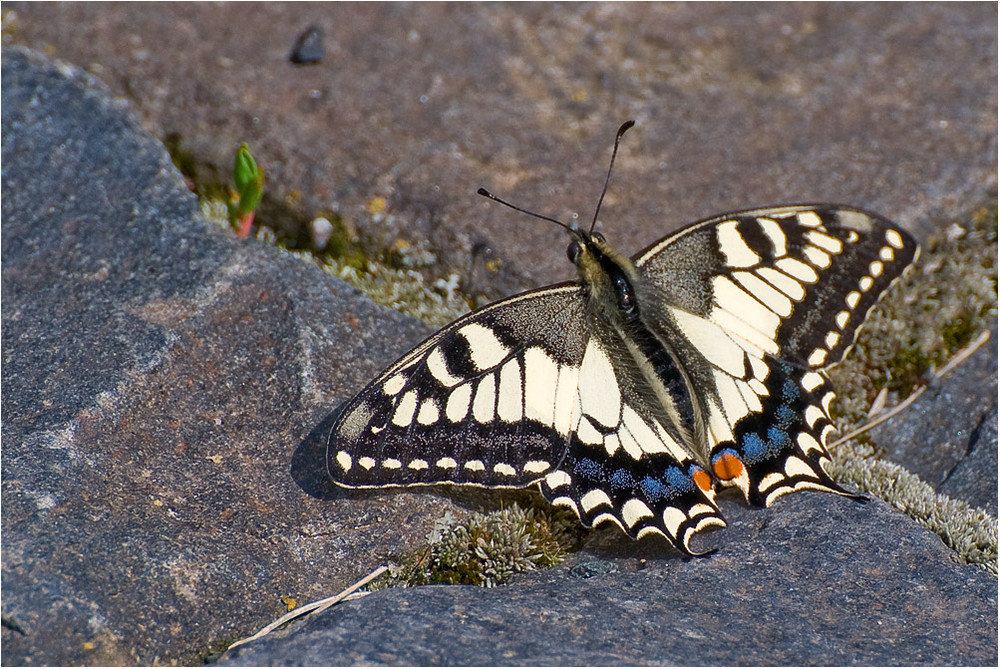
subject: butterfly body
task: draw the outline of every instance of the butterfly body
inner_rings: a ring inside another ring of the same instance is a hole
[[[843,358],[870,308],[916,256],[918,248],[909,235],[878,215],[838,205],[788,205],[726,214],[687,226],[629,259],[610,246],[601,234],[572,228],[568,256],[577,268],[578,280],[535,290],[494,303],[446,326],[391,366],[345,406],[331,431],[327,467],[336,483],[351,488],[447,483],[517,488],[537,482],[548,501],[574,509],[586,526],[612,521],[634,538],[657,533],[691,556],[691,538],[703,529],[726,524],[714,500],[717,488],[736,486],[751,504],[766,506],[785,493],[809,488],[848,495],[826,473],[833,393],[823,369]]]

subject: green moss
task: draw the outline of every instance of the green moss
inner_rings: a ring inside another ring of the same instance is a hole
[[[328,215],[327,219],[333,223],[334,231],[325,249],[321,252],[293,248],[278,238],[268,226],[258,227],[255,239],[282,249],[306,262],[317,265],[325,272],[342,280],[363,292],[375,302],[437,327],[443,326],[469,311],[469,305],[459,288],[459,278],[454,273],[447,278],[427,283],[421,270],[434,262],[434,256],[429,254],[422,256],[425,260],[408,259],[397,250],[389,256],[392,262],[404,267],[395,267],[371,258],[357,242],[352,240],[346,226],[339,217]],[[222,199],[202,198],[201,203],[202,214],[209,220],[221,226],[230,228],[227,205]],[[421,252],[422,246],[411,247],[417,252]]]
[[[360,242],[354,227],[348,220],[331,210],[326,210],[318,214],[330,222],[332,229],[330,236],[321,252],[309,252],[320,262],[334,262],[340,266],[351,267],[360,272],[369,272],[373,262],[369,260],[368,254]]]
[[[490,587],[502,584],[515,574],[558,564],[577,543],[580,530],[579,521],[573,513],[554,507],[526,508],[516,505],[488,513],[476,513],[460,524],[453,524],[450,516],[444,520],[448,526],[433,530],[426,546],[405,558],[370,588],[403,587],[431,584],[466,584]]]
[[[941,366],[978,334],[997,321],[997,209],[991,206],[975,212],[964,226],[953,224],[947,227],[943,236],[930,240],[919,262],[870,315],[854,348],[846,360],[831,371],[831,378],[840,390],[836,413],[850,424],[862,421],[876,394],[885,387],[896,398],[904,397],[922,384],[932,370]]]
[[[198,164],[192,152],[184,147],[180,135],[176,133],[170,133],[163,139],[163,143],[174,165],[181,173],[185,177],[192,180],[196,179],[198,175]]]

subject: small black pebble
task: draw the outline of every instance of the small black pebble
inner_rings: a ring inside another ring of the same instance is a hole
[[[301,64],[315,63],[321,61],[324,56],[323,34],[323,30],[314,25],[306,29],[297,39],[289,58],[292,63]]]

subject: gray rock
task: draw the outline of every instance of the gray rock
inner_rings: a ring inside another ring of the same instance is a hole
[[[615,129],[629,117],[639,122],[626,141],[602,216],[603,230],[623,249],[633,253],[682,225],[723,211],[790,201],[830,201],[863,206],[898,221],[921,237],[968,210],[993,202],[997,181],[997,4],[871,3],[515,4],[488,6],[310,3],[269,3],[235,15],[229,5],[12,3],[15,40],[91,69],[131,103],[140,119],[159,137],[176,136],[207,173],[230,174],[234,148],[245,140],[271,175],[265,206],[291,202],[301,226],[326,209],[346,217],[376,250],[396,241],[429,242],[440,262],[427,272],[458,274],[491,298],[572,276],[556,228],[520,217],[475,195],[481,185],[522,206],[566,219],[573,211],[588,219],[601,187]],[[287,61],[288,46],[306,24],[324,29],[327,52],[321,65],[300,68]],[[385,196],[391,216],[376,220],[365,209],[374,196]],[[302,232],[282,229],[292,239]]]
[[[997,431],[998,419],[997,404],[995,400],[992,409],[983,414],[979,422],[971,431],[967,453],[950,472],[938,491],[955,498],[965,500],[971,504],[986,509],[995,518],[998,512],[997,496],[998,448],[998,435]]]
[[[995,517],[997,513],[998,461],[997,422],[997,332],[994,327],[989,341],[942,379],[938,380],[906,410],[906,414],[872,430],[872,438],[885,452],[885,457],[907,468],[941,492],[987,510]]]
[[[977,568],[955,564],[940,541],[877,501],[865,504],[828,495],[804,493],[762,512],[727,503],[724,509],[731,526],[704,542],[721,546],[710,558],[684,560],[668,556],[662,543],[609,541],[604,548],[584,551],[559,568],[520,577],[507,587],[486,590],[469,587],[439,586],[378,591],[230,652],[218,661],[223,665],[421,665],[425,666],[532,665],[996,665],[996,579]],[[581,578],[579,567],[596,560],[613,561],[619,569]]]
[[[303,600],[322,596],[334,584],[353,582],[357,565],[384,559],[386,546],[421,540],[446,505],[435,495],[347,496],[325,480],[323,417],[349,392],[362,386],[386,361],[414,344],[428,328],[374,304],[317,269],[259,244],[240,244],[230,233],[206,223],[165,152],[101,86],[79,71],[22,51],[3,51],[2,291],[3,531],[3,664],[137,664],[196,661],[280,614],[282,594]],[[407,527],[409,539],[386,538],[387,529]]]
[[[296,40],[289,58],[292,63],[299,64],[312,64],[320,62],[323,58],[325,51],[323,40],[323,33],[322,29],[315,26],[309,26]]]

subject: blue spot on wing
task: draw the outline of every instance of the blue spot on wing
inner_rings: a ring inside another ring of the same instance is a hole
[[[584,477],[594,481],[599,481],[603,479],[604,472],[601,464],[589,458],[583,458],[578,461],[575,466],[575,472]]]
[[[671,466],[666,469],[661,477],[656,478],[648,475],[639,482],[639,486],[649,501],[654,503],[664,500],[669,500],[694,489],[693,479],[679,467]]]
[[[666,484],[660,480],[647,475],[639,484],[647,499],[654,503],[669,497],[669,490]]]
[[[609,478],[609,482],[612,487],[616,489],[631,489],[635,487],[635,479],[629,470],[621,468],[613,472]]]
[[[768,445],[771,452],[777,452],[782,450],[791,449],[792,446],[790,436],[786,431],[776,427],[773,427],[768,430]]]
[[[782,405],[774,412],[774,416],[778,424],[781,428],[786,429],[798,418],[798,414],[786,405]]]
[[[803,394],[799,387],[798,383],[792,378],[786,378],[782,386],[782,395],[785,402],[790,403],[800,398]],[[786,375],[792,371],[786,368],[782,370]]]
[[[688,474],[678,467],[674,466],[667,469],[664,477],[670,487],[675,494],[681,492],[690,492],[694,487],[692,478]]]
[[[742,454],[733,454],[747,462],[751,463],[759,461],[764,457],[768,450],[765,443],[757,433],[750,433],[743,435],[741,440]],[[719,456],[723,455],[720,452]]]

